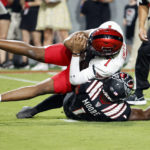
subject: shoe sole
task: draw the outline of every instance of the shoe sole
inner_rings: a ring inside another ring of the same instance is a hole
[[[144,105],[148,102],[146,101],[127,101],[128,104],[133,105]]]

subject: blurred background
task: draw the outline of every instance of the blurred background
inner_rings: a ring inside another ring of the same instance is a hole
[[[72,25],[72,29],[71,32],[78,31],[76,30],[81,30],[85,29],[85,18],[83,15],[81,18],[80,13],[80,8],[81,10],[80,6],[81,0],[68,0],[68,6],[71,18]],[[114,0],[114,1],[110,3],[111,16],[111,20],[115,21],[121,25],[122,28],[123,26],[123,20],[124,12],[125,4],[126,6],[129,2],[129,0]]]
[[[136,31],[137,9],[136,0],[0,0],[0,39],[17,40],[23,41],[30,44],[37,46],[45,46],[56,43],[61,42],[66,38],[72,33],[81,30],[85,30],[98,27],[103,23],[110,20],[118,23],[124,31],[124,35],[127,42],[127,47],[129,52],[125,67],[127,69],[133,69],[135,65],[137,50],[140,44],[138,36],[138,31]],[[55,65],[49,65],[37,62],[24,56],[20,56],[11,54],[0,50],[0,70],[7,69],[19,69],[42,70],[47,70],[56,67]],[[62,70],[66,67],[60,67]],[[4,12],[3,7],[5,10]]]

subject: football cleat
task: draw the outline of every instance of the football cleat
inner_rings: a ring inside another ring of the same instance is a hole
[[[144,98],[143,96],[139,97],[137,97],[137,95],[135,93],[131,95],[125,99],[126,102],[131,105],[145,105],[147,102]]]
[[[36,114],[34,109],[33,108],[28,106],[24,106],[16,115],[16,116],[18,119],[31,118]]]

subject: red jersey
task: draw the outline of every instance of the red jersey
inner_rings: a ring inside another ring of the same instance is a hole
[[[0,0],[3,4],[5,6],[9,5],[8,4],[8,1],[6,0]]]

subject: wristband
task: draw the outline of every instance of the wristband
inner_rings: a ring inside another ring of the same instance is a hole
[[[27,8],[29,8],[30,7],[28,2],[25,2],[25,3],[24,7]]]
[[[2,101],[1,96],[0,94],[0,103]]]
[[[73,55],[80,56],[80,53],[72,53]]]

